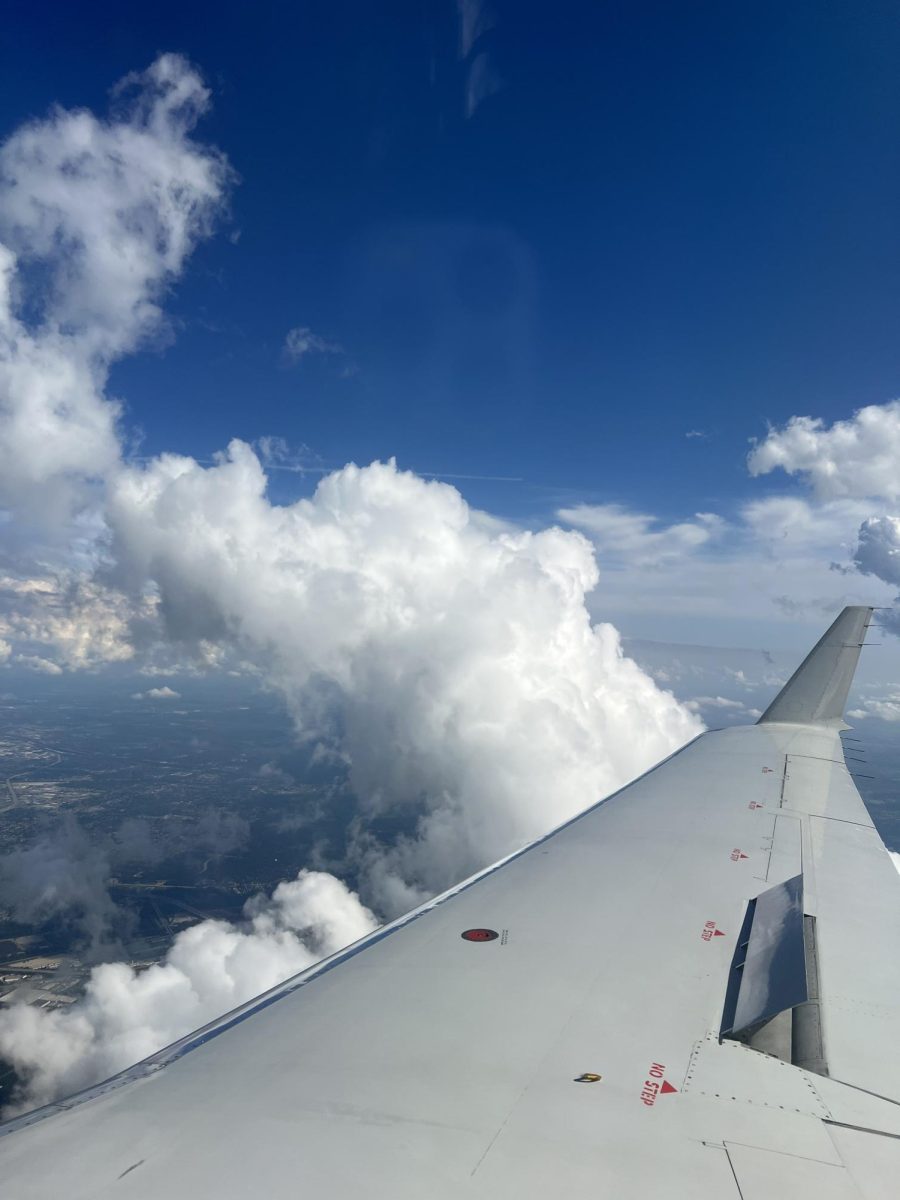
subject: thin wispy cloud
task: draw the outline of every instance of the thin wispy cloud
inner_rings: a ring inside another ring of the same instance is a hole
[[[468,66],[465,89],[465,112],[467,118],[471,118],[483,102],[489,97],[499,92],[503,86],[503,80],[487,51],[476,54]]]
[[[458,28],[458,55],[464,71],[464,108],[466,119],[471,118],[486,99],[503,88],[503,80],[495,64],[491,51],[484,39],[496,26],[497,18],[493,8],[482,0],[457,0]]]
[[[712,513],[697,513],[692,520],[665,525],[652,515],[633,511],[617,504],[578,504],[556,510],[560,520],[586,533],[596,545],[602,562],[608,559],[643,565],[658,565],[666,560],[696,551],[722,536],[726,526],[722,518]]]
[[[497,20],[496,15],[490,4],[480,0],[457,0],[458,25],[459,29],[459,55],[461,59],[467,58],[476,41],[495,27]]]
[[[283,345],[283,356],[288,363],[295,364],[311,356],[345,356],[344,347],[338,342],[315,333],[307,326],[298,326],[289,330],[285,337]]]

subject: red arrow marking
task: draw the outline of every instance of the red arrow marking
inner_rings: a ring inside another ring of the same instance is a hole
[[[744,853],[741,853],[739,857],[741,858],[739,859],[747,859],[748,855]]]
[[[660,1094],[665,1094],[674,1093],[679,1090],[666,1080],[664,1080],[660,1088]]]
[[[718,929],[717,928],[714,932],[714,936],[725,936],[724,932]]]

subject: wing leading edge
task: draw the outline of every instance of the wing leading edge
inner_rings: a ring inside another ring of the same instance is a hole
[[[793,694],[807,713],[705,734],[651,772],[527,849],[121,1078],[43,1119],[13,1123],[0,1141],[0,1173],[10,1200],[75,1198],[300,1197],[533,1198],[547,1196],[788,1198],[810,1188],[834,1200],[893,1198],[900,1165],[900,882],[845,767],[834,707],[845,683],[846,661],[831,633],[862,635],[866,610],[848,610],[787,686],[788,693],[818,651],[824,651]],[[807,987],[783,991],[789,1007],[773,1015],[769,994],[747,995],[740,1010],[753,1018],[737,1040],[720,1027],[730,975],[751,907],[764,915],[750,955],[765,988],[779,981],[779,956],[802,956]],[[821,1058],[809,1051],[809,1020],[801,1019],[799,1042],[790,1025],[814,1004]],[[779,946],[779,913],[791,909],[790,934]],[[465,939],[462,933],[495,930],[497,938]]]

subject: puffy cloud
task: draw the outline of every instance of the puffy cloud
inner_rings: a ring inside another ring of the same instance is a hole
[[[302,729],[338,741],[362,808],[357,851],[369,896],[386,912],[435,891],[569,816],[648,766],[699,729],[699,724],[621,652],[617,633],[609,626],[592,627],[584,601],[598,577],[589,543],[577,533],[510,531],[479,519],[453,487],[399,471],[392,463],[346,468],[323,479],[312,498],[282,508],[267,501],[265,474],[250,447],[233,441],[226,456],[209,469],[173,454],[119,474],[110,488],[108,515],[119,560],[135,580],[154,579],[171,637],[231,640],[283,689]],[[365,818],[389,807],[416,820],[416,835],[384,848],[365,835]]]
[[[841,563],[849,558],[859,571],[893,585],[900,584],[900,517],[872,514],[873,506],[900,501],[900,400],[885,404],[862,407],[849,419],[836,422],[828,428],[823,420],[806,416],[793,416],[782,429],[771,429],[767,437],[753,448],[747,460],[751,475],[765,474],[779,468],[801,477],[813,490],[815,503],[799,498],[778,497],[760,503],[760,512],[769,506],[769,513],[784,530],[784,537],[802,537],[816,527],[823,542],[831,537],[835,519],[848,530],[851,520],[855,526],[855,545],[845,546],[831,566],[845,575],[851,569]],[[900,596],[882,620],[885,627],[900,636]]]
[[[859,528],[857,545],[853,558],[854,564],[861,573],[875,576],[891,586],[900,585],[900,517],[887,515],[879,517],[872,517],[864,521]],[[880,624],[887,630],[900,637],[900,596],[896,596],[892,608],[886,608],[880,614]]]
[[[854,719],[863,719],[872,717],[891,722],[900,722],[900,691],[896,691],[880,697],[862,700],[861,707],[850,711],[848,715]]]
[[[143,1058],[375,929],[376,919],[338,879],[320,872],[302,871],[296,880],[280,884],[269,900],[258,896],[246,906],[246,920],[239,926],[216,920],[205,921],[178,934],[164,960],[141,971],[124,963],[106,963],[94,968],[83,998],[65,1010],[45,1011],[19,1002],[0,1010],[0,1056],[14,1066],[21,1085],[7,1116],[50,1101],[101,1080]]]
[[[587,533],[598,547],[602,560],[607,556],[614,560],[623,560],[635,565],[656,565],[695,551],[721,535],[726,523],[714,513],[697,513],[693,521],[682,522],[658,528],[659,522],[653,516],[629,510],[617,504],[592,505],[583,503],[559,509],[556,514],[560,520]]]
[[[155,618],[155,598],[151,596],[130,597],[95,580],[69,571],[41,577],[0,579],[0,634],[33,651],[52,652],[53,659],[42,658],[58,669],[93,669],[104,664],[130,660],[135,654],[134,640],[136,623],[152,623]],[[19,657],[35,659],[35,653]]]
[[[758,476],[780,468],[790,474],[799,474],[811,484],[818,498],[825,500],[843,497],[880,497],[892,500],[900,499],[900,400],[881,405],[870,405],[857,410],[850,419],[839,421],[828,427],[822,419],[795,415],[780,429],[771,429],[763,441],[755,445],[748,458],[748,465],[751,475]]]
[[[138,700],[148,699],[159,700],[180,699],[180,693],[166,685],[161,687],[152,688],[145,692],[134,693],[131,699]]]
[[[863,407],[850,418],[827,427],[821,419],[794,416],[781,430],[772,429],[766,439],[753,449],[747,461],[752,475],[764,474],[779,468],[803,478],[815,491],[815,503],[801,497],[772,497],[747,506],[744,517],[760,536],[778,538],[836,546],[840,530],[844,532],[834,567],[846,573],[840,562],[849,559],[861,574],[873,576],[892,586],[900,585],[900,517],[890,514],[872,515],[873,504],[900,501],[900,400],[883,405]],[[900,597],[881,619],[885,627],[900,636]]]
[[[197,240],[208,233],[229,182],[229,169],[221,155],[192,141],[189,134],[208,104],[208,93],[197,73],[182,57],[163,54],[146,72],[125,78],[116,90],[112,115],[105,122],[88,112],[55,109],[44,119],[23,125],[0,148],[0,500],[57,516],[89,497],[88,484],[111,470],[119,459],[119,405],[103,393],[110,364],[160,330],[162,319],[159,297],[178,274]]]
[[[884,516],[870,518],[864,521],[859,530],[857,547],[854,556],[855,565],[862,573],[874,575],[890,584],[900,585],[900,517]]]

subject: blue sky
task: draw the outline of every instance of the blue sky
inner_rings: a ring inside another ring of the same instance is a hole
[[[452,481],[472,505],[519,527],[541,529],[558,520],[593,541],[602,579],[587,601],[594,619],[611,619],[625,635],[683,642],[801,649],[843,603],[891,604],[898,588],[900,436],[896,213],[900,180],[898,152],[900,17],[892,4],[808,3],[759,5],[564,3],[559,6],[443,0],[368,5],[340,1],[326,5],[28,6],[17,15],[16,38],[0,46],[0,100],[5,138],[52,111],[119,112],[115,82],[175,51],[201,73],[212,94],[190,146],[219,149],[232,175],[218,182],[211,237],[196,231],[161,294],[167,320],[149,336],[123,335],[99,403],[124,405],[118,436],[127,460],[174,450],[208,464],[232,439],[281,438],[288,457],[269,471],[269,497],[281,504],[310,493],[325,470],[380,459]],[[41,294],[31,247],[18,264],[23,284]],[[765,444],[751,477],[746,459],[754,438]],[[859,484],[860,464],[880,454],[872,479]],[[147,275],[147,294],[159,299],[160,264]],[[862,550],[861,527],[871,517],[882,522]],[[77,239],[90,210],[73,210]]]
[[[521,477],[523,484],[465,485],[470,499],[515,517],[543,510],[560,495],[635,505],[668,518],[723,507],[751,491],[742,466],[749,438],[799,412],[832,420],[894,396],[900,371],[896,318],[900,18],[891,4],[578,4],[493,4],[496,22],[469,53],[487,53],[500,88],[465,118],[466,76],[454,5],[434,3],[292,5],[24,6],[0,56],[0,98],[7,131],[55,102],[103,110],[111,81],[148,63],[161,48],[185,52],[214,87],[214,106],[201,135],[224,150],[241,177],[222,235],[202,246],[168,307],[178,322],[177,341],[163,353],[144,353],[117,366],[112,383],[145,433],[147,453],[170,447],[206,456],[231,435],[279,434],[331,465],[391,455],[419,470]],[[289,370],[280,356],[285,333],[299,324],[341,344],[347,355],[313,355]]]

